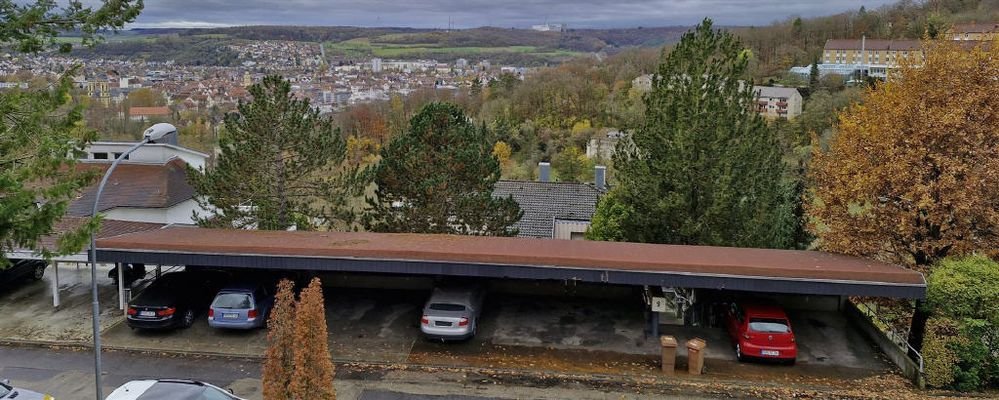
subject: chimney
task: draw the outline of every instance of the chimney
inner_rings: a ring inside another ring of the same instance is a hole
[[[550,182],[550,162],[539,162],[539,181],[544,182]]]
[[[595,168],[595,185],[596,189],[603,191],[606,187],[606,166],[598,165]]]

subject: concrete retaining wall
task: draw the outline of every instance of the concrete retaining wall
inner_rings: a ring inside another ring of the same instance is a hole
[[[917,363],[908,357],[906,350],[896,344],[884,333],[876,326],[872,323],[868,316],[862,313],[852,302],[846,301],[843,310],[844,315],[875,343],[890,360],[901,369],[901,372],[915,384],[921,388],[925,388],[925,379],[919,371],[919,367]]]

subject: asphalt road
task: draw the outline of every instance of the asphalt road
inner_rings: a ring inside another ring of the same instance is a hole
[[[93,353],[80,351],[46,349],[26,347],[0,347],[0,377],[10,380],[16,386],[51,394],[58,399],[91,399],[95,397],[93,387]],[[103,356],[103,385],[105,395],[127,381],[155,377],[166,377],[183,378],[192,377],[224,387],[235,386],[241,379],[259,379],[260,367],[257,362],[227,361],[212,359],[199,359],[195,360],[147,355],[106,352]]]

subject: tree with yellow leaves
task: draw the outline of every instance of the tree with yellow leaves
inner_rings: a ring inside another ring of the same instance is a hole
[[[294,369],[290,387],[293,399],[298,400],[310,399],[321,400],[335,400],[336,396],[333,384],[334,374],[334,368],[328,346],[328,336],[325,315],[323,294],[320,279],[314,277],[308,287],[302,291],[297,308],[295,323],[294,340],[296,344],[294,354]]]
[[[841,115],[837,135],[832,140],[827,151],[816,151],[810,168],[811,198],[807,205],[810,228],[818,237],[822,250],[871,257],[924,269],[946,256],[965,254],[975,250],[994,252],[999,248],[999,86],[999,43],[971,48],[948,41],[929,44],[923,66],[905,65],[887,82],[868,92],[862,104],[855,105]]]
[[[296,304],[294,292],[294,284],[287,280],[281,280],[277,287],[274,304],[267,321],[268,331],[267,335],[268,347],[266,351],[262,375],[263,396],[267,400],[290,400],[294,398],[290,389],[295,365],[295,315]]]
[[[866,93],[862,104],[854,105],[840,116],[837,134],[826,151],[816,149],[809,173],[811,187],[806,207],[810,230],[816,235],[822,250],[868,257],[906,265],[925,272],[943,258],[979,251],[996,257],[999,246],[999,80],[999,42],[970,46],[941,41],[927,44],[922,66],[906,63],[884,83]],[[910,345],[919,350],[929,310],[918,305],[911,321]]]

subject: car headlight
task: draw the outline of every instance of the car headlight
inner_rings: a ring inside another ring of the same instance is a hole
[[[55,400],[55,398],[51,396],[46,394],[45,396],[44,394],[43,400]]]

